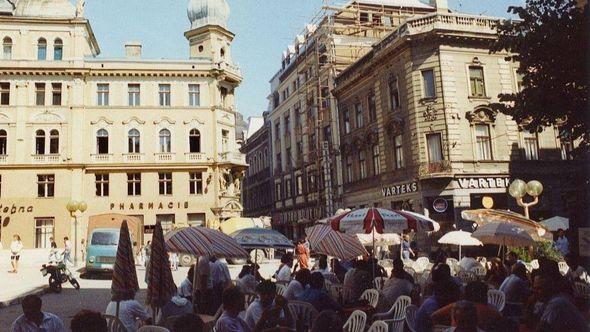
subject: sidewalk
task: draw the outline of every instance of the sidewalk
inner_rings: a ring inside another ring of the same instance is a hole
[[[30,294],[43,294],[48,287],[48,282],[46,277],[43,277],[39,267],[24,267],[19,269],[18,273],[9,273],[10,268],[7,264],[3,263],[0,266],[0,280],[2,280],[3,287],[0,287],[0,308],[7,307],[13,304],[19,303],[21,299]]]

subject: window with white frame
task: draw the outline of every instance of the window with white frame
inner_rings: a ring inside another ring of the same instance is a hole
[[[0,155],[4,156],[7,155],[7,131],[3,129],[1,129],[0,132]]]
[[[45,153],[46,135],[44,130],[40,129],[36,131],[35,136],[35,154],[38,155],[44,155]]]
[[[404,157],[403,152],[403,139],[402,135],[397,135],[395,136],[394,137],[394,143],[395,163],[395,167],[396,169],[400,169],[404,167],[405,165]]]
[[[95,186],[96,190],[95,192],[96,196],[101,197],[108,197],[109,195],[109,174],[105,173],[101,173],[103,174],[95,174]]]
[[[364,124],[364,118],[362,102],[361,104],[360,102],[355,104],[356,123],[356,127],[359,128],[363,126]]]
[[[43,198],[45,198],[54,197],[55,189],[55,178],[54,174],[39,174],[41,175],[37,175],[38,195],[38,197]]]
[[[101,84],[97,84],[97,105],[100,106],[108,106],[109,104],[109,84],[105,83],[99,83]]]
[[[50,130],[49,143],[49,153],[52,154],[59,154],[59,131],[54,129]]]
[[[131,106],[139,106],[140,104],[140,84],[128,84],[128,105]]]
[[[130,129],[128,133],[128,153],[135,154],[140,153],[140,132],[136,129]]]
[[[60,38],[56,38],[54,41],[54,60],[59,61],[61,61],[63,58],[63,46],[64,48],[63,42]]]
[[[570,133],[558,127],[558,137],[561,153],[562,160],[573,160],[573,155],[572,153],[574,149],[574,145]]]
[[[281,187],[282,189],[281,183],[275,183],[275,199],[277,200],[281,200],[282,198],[281,191]]]
[[[346,158],[346,178],[348,182],[352,182],[354,180],[353,175],[353,163],[352,156],[348,155]]]
[[[46,84],[44,83],[35,83],[35,101],[37,106],[41,106],[45,105],[45,93],[46,89],[45,88]]]
[[[539,158],[539,154],[538,137],[537,133],[532,133],[529,131],[524,131],[523,134],[524,147],[525,159],[528,160],[538,160]]]
[[[8,60],[12,59],[12,53],[13,43],[11,38],[9,37],[5,37],[3,40],[3,58],[4,60]]]
[[[374,93],[372,91],[368,96],[367,98],[369,110],[369,115],[370,121],[375,121],[377,117],[376,104],[376,97]]]
[[[47,249],[51,247],[51,240],[54,236],[54,218],[35,218],[35,248],[43,249]]]
[[[523,84],[524,75],[517,72],[515,74],[516,90],[517,88],[516,92],[521,92],[524,88],[524,82]]]
[[[437,162],[443,160],[442,148],[441,137],[441,133],[426,134],[427,146],[428,158],[429,162]]]
[[[348,108],[345,108],[343,112],[343,120],[344,132],[345,134],[349,134],[351,131],[350,116],[350,112]]]
[[[172,173],[158,173],[159,194],[162,195],[171,195],[173,194],[172,189],[173,189],[172,184]]]
[[[161,129],[159,133],[159,149],[160,153],[170,153],[171,151],[171,132],[167,129]]]
[[[193,172],[189,173],[189,187],[190,195],[202,195],[203,193],[203,173],[201,172]]]
[[[0,105],[10,105],[10,83],[6,82],[0,82]]]
[[[477,155],[478,160],[492,160],[492,150],[491,143],[490,128],[488,124],[475,124],[476,147]]]
[[[366,154],[365,150],[361,150],[358,155],[359,161],[359,171],[360,179],[363,179],[367,177],[366,166]]]
[[[62,84],[60,83],[53,83],[51,84],[52,88],[52,105],[54,106],[58,106],[62,105]]]
[[[423,98],[435,98],[436,96],[435,83],[434,70],[430,69],[426,70],[421,71],[423,91]]]
[[[302,176],[300,175],[299,174],[296,178],[296,194],[299,195],[303,195],[303,185]]]
[[[374,174],[377,175],[381,173],[380,158],[380,149],[378,144],[372,146],[372,152],[373,168]]]
[[[97,154],[108,154],[109,152],[109,135],[107,130],[105,129],[101,129],[97,131],[96,138]]]
[[[40,60],[46,60],[47,54],[47,42],[45,38],[39,38],[37,44],[37,59]]]
[[[200,86],[197,84],[189,84],[189,106],[194,106],[192,107],[200,106]]]
[[[171,106],[171,85],[169,84],[159,84],[159,105],[162,106]]]
[[[127,180],[128,196],[140,196],[141,194],[141,173],[127,173]]]
[[[191,129],[189,133],[189,149],[190,153],[200,153],[201,151],[201,136],[199,130],[195,129]]]
[[[400,107],[399,91],[398,84],[398,80],[396,76],[391,76],[388,83],[389,89],[390,105],[392,112]]]
[[[286,179],[285,182],[285,198],[291,198],[292,196],[292,180],[290,179]]]
[[[486,97],[486,93],[484,77],[484,72],[483,67],[479,66],[469,66],[469,71],[470,91],[472,97]]]

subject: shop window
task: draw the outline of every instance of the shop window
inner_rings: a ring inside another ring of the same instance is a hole
[[[109,104],[109,84],[97,84],[97,105],[100,106],[108,106]]]
[[[188,223],[190,227],[202,227],[206,226],[206,214],[204,213],[188,213],[187,216]]]
[[[159,87],[159,102],[160,106],[171,106],[171,85],[169,84],[160,84]]]
[[[173,194],[172,189],[173,189],[172,184],[173,186],[172,179],[172,173],[158,173],[159,194],[162,195],[171,195]]]
[[[49,146],[50,150],[49,153],[52,154],[59,154],[59,131],[54,129],[50,131],[50,137]]]
[[[35,136],[35,154],[38,155],[44,155],[45,153],[45,147],[46,135],[44,130],[37,130]]]
[[[109,174],[95,174],[95,178],[96,196],[101,197],[105,197],[109,196]]]
[[[38,55],[38,60],[46,60],[47,54],[47,43],[46,39],[42,38],[38,39],[37,47]]]
[[[46,249],[51,247],[51,238],[54,238],[54,218],[36,218],[35,221],[35,248]]]
[[[3,129],[1,129],[0,132],[0,155],[4,156],[7,155],[7,131]]]
[[[189,84],[189,106],[194,106],[192,107],[200,106],[200,86],[197,84]]]
[[[54,60],[61,61],[63,58],[63,43],[61,39],[60,38],[56,38],[54,42]]]
[[[173,214],[160,214],[156,215],[156,222],[160,222],[162,227],[163,233],[165,234],[173,230],[174,229],[175,219],[175,215]]]
[[[97,131],[96,138],[97,150],[97,154],[108,154],[109,152],[109,136],[108,131],[104,129],[101,129]]]
[[[128,105],[131,106],[139,106],[140,104],[140,85],[138,84],[128,84]]]
[[[140,132],[136,129],[131,129],[128,133],[128,153],[130,153],[135,154],[140,153]]]
[[[37,106],[41,106],[45,105],[45,83],[35,83],[35,98],[36,104]]]
[[[532,133],[526,130],[523,134],[524,147],[525,159],[528,160],[538,160],[539,158],[539,154],[538,137],[537,133]]]
[[[10,83],[6,82],[2,82],[1,84],[0,82],[0,105],[10,105]]]
[[[38,197],[43,198],[54,197],[55,187],[55,176],[52,174],[42,174],[44,175],[39,175],[37,176],[38,180],[37,179],[38,191]]]
[[[199,130],[195,129],[192,129],[189,133],[189,149],[190,153],[200,153],[201,151],[201,136]]]
[[[189,187],[190,195],[202,195],[203,193],[203,173],[201,172],[193,172],[189,173]]]
[[[141,173],[128,173],[127,176],[127,183],[128,195],[131,196],[140,196],[141,194]]]
[[[58,106],[62,105],[62,84],[60,83],[52,83],[52,105],[54,106]]]
[[[472,97],[485,97],[486,93],[483,67],[479,66],[469,66],[469,71],[470,89]]]
[[[3,40],[3,59],[6,60],[11,60],[12,58],[12,49],[13,45],[12,40],[10,37],[5,37]]]
[[[476,124],[475,127],[477,156],[478,160],[492,160],[492,152],[491,143],[490,130],[489,125],[485,124]]]
[[[403,146],[402,135],[396,135],[394,138],[394,142],[395,162],[395,167],[396,169],[400,169],[404,167],[405,165],[403,151]]]
[[[423,86],[423,98],[435,98],[436,96],[435,84],[434,71],[431,69],[427,70],[425,70],[421,71],[422,80]]]
[[[170,153],[171,151],[171,132],[167,129],[161,129],[159,133],[159,149],[160,153]]]
[[[441,133],[435,133],[431,134],[427,134],[426,137],[427,141],[427,145],[428,159],[430,163],[441,161],[443,160],[442,148],[441,137]]]

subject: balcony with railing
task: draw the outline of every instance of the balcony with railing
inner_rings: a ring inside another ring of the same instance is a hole
[[[32,162],[35,164],[52,164],[59,163],[60,161],[60,155],[58,154],[53,154],[41,155],[35,154],[33,155],[32,156]]]
[[[130,153],[126,154],[123,154],[123,156],[124,162],[129,163],[138,163],[143,162],[144,158],[144,154],[138,153]]]
[[[113,161],[113,155],[111,154],[91,154],[91,158],[93,162],[98,163],[108,163]]]
[[[185,153],[185,156],[186,162],[206,162],[208,158],[207,157],[205,153]]]
[[[174,162],[175,160],[175,153],[169,153],[163,152],[165,153],[155,153],[154,155],[156,162]]]
[[[221,152],[223,153],[219,153],[218,160],[219,158],[219,162],[230,163],[246,164],[246,159],[245,155],[239,152]]]
[[[451,162],[447,160],[441,160],[443,161],[430,162],[426,162],[420,163],[419,168],[419,178],[432,178],[449,177],[453,177],[453,171]]]

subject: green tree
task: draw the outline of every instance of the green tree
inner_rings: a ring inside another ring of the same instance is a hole
[[[576,0],[526,0],[524,7],[510,6],[507,11],[517,16],[518,20],[508,20],[500,22],[497,27],[498,39],[491,44],[490,53],[508,51],[506,60],[519,62],[518,74],[522,75],[522,86],[520,91],[515,94],[499,94],[500,102],[491,105],[497,110],[512,117],[518,123],[531,132],[539,132],[550,125],[558,125],[560,129],[560,136],[566,139],[581,140],[580,150],[586,150],[590,145],[590,114],[588,102],[588,64],[590,60],[588,54],[589,27],[588,22],[588,4],[582,8],[576,6]]]

